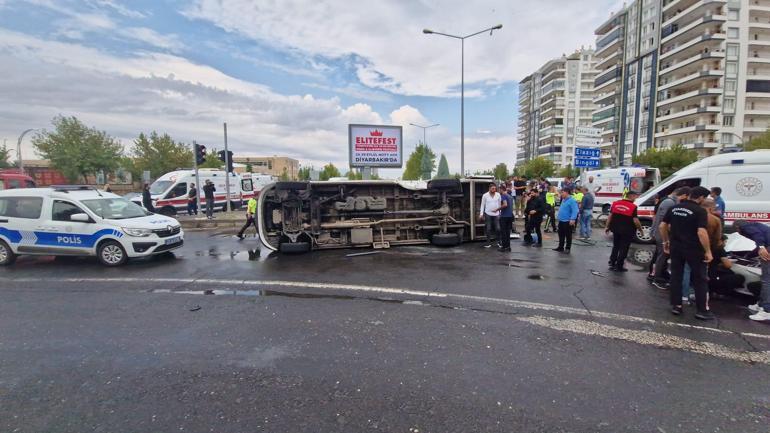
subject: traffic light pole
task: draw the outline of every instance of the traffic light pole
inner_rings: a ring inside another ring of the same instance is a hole
[[[230,159],[230,155],[228,151],[227,128],[226,122],[223,123],[224,129],[224,146],[225,158],[226,184],[226,205],[227,213],[231,211],[230,189],[229,180],[229,169],[231,165]]]
[[[197,160],[198,158],[197,151],[198,153],[198,147],[197,143],[193,140],[193,157],[195,177],[196,187],[196,195],[195,200],[196,210],[199,206],[200,202],[200,197],[201,187],[199,179],[199,173]]]

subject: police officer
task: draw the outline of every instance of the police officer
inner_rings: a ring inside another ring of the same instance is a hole
[[[242,240],[244,238],[243,233],[252,225],[253,225],[258,235],[259,230],[257,225],[256,218],[257,201],[253,196],[248,200],[247,205],[246,222],[240,230],[237,235],[238,238]]]
[[[692,281],[695,291],[697,310],[695,317],[700,320],[712,320],[716,318],[714,314],[708,310],[707,301],[707,264],[713,260],[707,228],[708,217],[707,212],[701,205],[711,191],[703,187],[695,187],[691,191],[687,199],[672,207],[664,217],[660,225],[659,230],[663,240],[664,252],[670,255],[671,261],[670,269],[671,273],[670,293],[671,311],[675,316],[683,314],[682,297],[683,277],[685,264],[690,265]]]

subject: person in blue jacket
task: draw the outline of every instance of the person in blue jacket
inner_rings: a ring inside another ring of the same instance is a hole
[[[770,321],[770,252],[767,251],[770,246],[770,227],[762,223],[744,221],[740,220],[733,223],[733,227],[743,236],[752,240],[756,243],[762,271],[761,278],[761,287],[760,298],[758,303],[749,307],[753,314],[749,318],[756,321]]]
[[[560,193],[561,202],[557,216],[558,224],[558,229],[559,243],[558,247],[552,250],[559,252],[570,253],[572,242],[572,235],[578,215],[578,205],[576,201],[572,196],[572,191],[569,189],[562,189]]]

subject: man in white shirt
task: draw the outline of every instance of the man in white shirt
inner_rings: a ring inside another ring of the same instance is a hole
[[[480,212],[479,216],[480,220],[485,222],[485,235],[491,246],[499,236],[500,228],[500,224],[499,220],[500,210],[502,206],[501,201],[501,195],[497,193],[497,189],[495,184],[490,184],[488,193],[483,194],[480,207]]]
[[[589,175],[588,182],[585,186],[588,190],[590,192],[595,195],[598,192],[603,188],[601,186],[597,186],[594,182],[594,177]]]

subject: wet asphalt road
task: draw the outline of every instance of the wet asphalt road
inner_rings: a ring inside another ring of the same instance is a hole
[[[741,299],[711,302],[721,320],[706,324],[695,321],[690,310],[684,318],[673,318],[667,312],[667,295],[646,284],[642,270],[651,254],[645,247],[635,250],[628,275],[612,275],[605,271],[609,249],[603,240],[592,246],[575,244],[571,257],[513,245],[514,251],[505,255],[473,243],[454,248],[402,247],[367,256],[347,257],[352,251],[323,252],[300,256],[275,256],[259,250],[258,241],[189,232],[185,247],[172,256],[133,262],[120,269],[105,269],[90,259],[21,258],[14,267],[0,270],[0,432],[23,432],[363,432],[768,432],[770,421],[770,325],[749,322]]]

